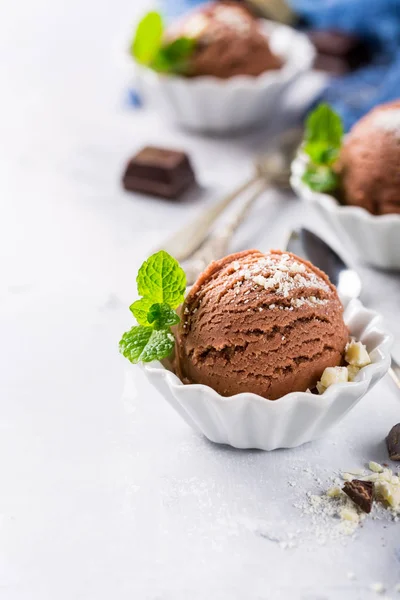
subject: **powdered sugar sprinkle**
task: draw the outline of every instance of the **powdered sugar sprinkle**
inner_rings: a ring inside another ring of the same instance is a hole
[[[399,136],[400,136],[400,108],[391,108],[381,111],[377,111],[373,118],[373,125],[377,127],[386,131],[392,132]]]
[[[311,270],[307,270],[304,264],[292,259],[288,254],[265,256],[254,264],[240,269],[237,268],[237,260],[232,266],[243,279],[263,288],[268,291],[273,289],[277,295],[287,298],[293,291],[309,289],[314,289],[328,292],[329,288],[325,281],[319,277]],[[298,307],[305,305],[310,306],[322,305],[327,303],[328,299],[320,299],[315,296],[302,296],[291,300],[291,306]],[[273,303],[269,308],[276,307]]]

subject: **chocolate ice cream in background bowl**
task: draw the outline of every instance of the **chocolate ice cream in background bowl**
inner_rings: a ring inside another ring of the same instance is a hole
[[[140,23],[135,34],[131,49],[136,65],[136,84],[145,101],[169,120],[188,129],[205,132],[227,132],[244,129],[266,120],[276,106],[278,99],[298,76],[312,67],[316,51],[306,36],[287,26],[255,18],[244,6],[234,2],[216,2],[202,6],[165,28],[160,15],[149,13]],[[153,49],[148,49],[140,44],[141,39],[149,40],[154,36]]]
[[[325,274],[308,262],[292,254],[279,251],[262,252],[250,250],[228,256],[209,265],[190,290],[185,290],[185,275],[176,261],[165,252],[159,252],[143,264],[137,278],[139,294],[143,296],[130,307],[139,324],[123,335],[120,345],[121,353],[133,363],[141,363],[149,380],[189,425],[212,441],[242,448],[272,449],[297,446],[321,436],[340,420],[388,370],[390,361],[391,336],[385,332],[377,313],[364,308],[358,300],[352,300],[344,310],[336,290]]]
[[[327,105],[321,105],[308,117],[304,144],[292,166],[291,184],[298,196],[313,204],[318,211],[346,244],[355,258],[378,268],[400,269],[400,100],[375,107],[355,125],[345,137],[340,119]]]

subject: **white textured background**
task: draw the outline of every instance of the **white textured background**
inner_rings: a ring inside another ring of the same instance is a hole
[[[306,492],[321,489],[313,474],[325,483],[332,473],[386,458],[383,440],[389,428],[400,419],[400,398],[386,379],[324,440],[296,450],[271,453],[236,451],[215,446],[190,431],[137,372],[134,389],[123,390],[125,365],[115,349],[120,333],[131,324],[127,304],[134,299],[136,268],[157,242],[250,172],[252,150],[268,142],[268,131],[232,141],[191,137],[172,129],[145,111],[130,111],[124,102],[129,73],[122,55],[127,32],[145,4],[140,0],[37,0],[3,1],[0,6],[0,380],[0,600],[192,600],[367,599],[376,596],[367,587],[378,580],[388,585],[387,597],[396,597],[392,586],[400,580],[400,524],[369,520],[348,545],[330,540],[320,546],[311,519],[292,505],[304,501]],[[119,187],[120,174],[129,155],[148,142],[185,148],[190,152],[204,188],[202,194],[181,205],[125,194]],[[263,249],[281,244],[290,225],[303,222],[325,231],[297,200],[270,192],[259,201],[250,220],[236,238],[234,248],[257,246]],[[365,301],[381,309],[400,340],[399,304],[400,277],[373,273],[364,269]],[[294,108],[311,83],[304,84],[289,100]],[[295,549],[280,547],[293,534]],[[348,581],[347,571],[354,571],[356,580]]]

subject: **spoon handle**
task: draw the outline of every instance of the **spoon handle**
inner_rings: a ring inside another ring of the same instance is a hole
[[[399,388],[400,391],[400,365],[396,362],[394,358],[392,357],[391,363],[391,367],[389,369],[389,374],[398,388]]]
[[[240,195],[260,179],[260,175],[256,173],[221,199],[210,206],[206,207],[202,213],[198,214],[192,222],[186,225],[178,231],[170,238],[163,243],[162,248],[181,262],[189,257],[194,251],[198,249],[205,240],[209,232],[211,226],[229,205]]]
[[[207,266],[211,262],[222,258],[228,253],[230,241],[235,232],[245,219],[253,204],[269,185],[268,181],[265,177],[264,179],[260,179],[259,184],[253,191],[236,213],[231,218],[225,226],[210,235],[195,253],[189,257],[187,261],[182,264],[183,268],[186,274],[187,281],[187,285],[192,285],[196,280],[199,275]]]

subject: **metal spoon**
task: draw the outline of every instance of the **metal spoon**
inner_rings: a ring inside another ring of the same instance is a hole
[[[268,175],[264,175],[258,182],[258,186],[252,191],[251,195],[244,200],[240,205],[238,209],[223,226],[208,234],[201,246],[182,263],[182,267],[185,271],[188,285],[193,284],[199,275],[211,262],[219,259],[225,256],[229,253],[229,246],[233,236],[236,231],[245,220],[251,208],[260,195],[267,189],[269,184],[283,189],[288,182],[288,171],[279,167],[273,174],[272,167]]]
[[[277,140],[271,144],[272,149],[267,153],[258,155],[254,161],[254,172],[247,181],[241,184],[233,191],[198,214],[191,223],[186,224],[169,239],[164,241],[161,248],[171,254],[180,262],[191,259],[196,251],[208,240],[212,227],[216,221],[232,203],[242,194],[252,191],[250,198],[244,203],[246,210],[241,211],[244,217],[251,206],[268,185],[280,187],[289,187],[290,167],[293,157],[301,141],[303,133],[302,129],[297,128],[289,130],[278,136]],[[221,256],[212,256],[212,260]]]
[[[346,263],[327,243],[314,233],[304,228],[300,228],[291,232],[287,245],[287,249],[291,252],[310,261],[326,273],[329,277],[332,283],[337,287],[339,295],[342,299],[346,299],[359,298],[362,286],[361,280],[357,272],[346,264]],[[400,390],[400,367],[392,356],[392,362],[389,373]]]

